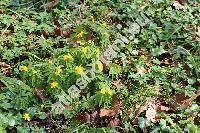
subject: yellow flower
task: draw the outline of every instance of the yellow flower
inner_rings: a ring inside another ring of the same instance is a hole
[[[69,53],[68,55],[64,55],[63,60],[64,58],[64,61],[72,60],[73,58]]]
[[[107,88],[107,93],[110,95],[112,95],[112,90],[109,88]]]
[[[105,22],[103,22],[102,25],[103,27],[107,27],[107,23]]]
[[[82,47],[82,51],[85,55],[86,54],[88,50],[87,47]]]
[[[88,40],[87,43],[90,44],[94,44],[94,40]]]
[[[93,16],[90,17],[90,18],[92,21],[93,23],[95,21]]]
[[[86,43],[83,41],[79,41],[81,40],[77,41],[77,43],[81,44],[79,45],[84,45]]]
[[[48,62],[49,64],[53,64],[53,61],[49,59]]]
[[[100,50],[97,48],[96,50],[95,48],[96,57],[99,58],[100,54]]]
[[[106,93],[106,89],[104,88],[102,88],[100,92],[101,94],[105,94]]]
[[[27,72],[28,71],[28,67],[26,66],[22,66],[21,69],[22,71]]]
[[[56,88],[58,85],[59,84],[55,81],[54,80],[51,84],[51,88]]]
[[[88,40],[88,43],[92,43],[92,40]]]
[[[99,71],[103,71],[103,64],[99,61],[98,60],[97,64]]]
[[[83,68],[80,64],[80,66],[78,66],[75,68],[76,72],[77,73],[81,75],[83,72]]]
[[[110,95],[112,95],[112,90],[109,88],[102,88],[100,92],[102,94],[106,94],[106,93]]]
[[[59,76],[62,71],[61,66],[57,66],[59,67],[56,67],[55,71],[55,75]]]
[[[24,119],[28,121],[30,121],[30,115],[27,113],[26,112],[23,116]]]
[[[82,30],[78,35],[77,33],[77,37],[80,38],[83,36],[84,32]]]

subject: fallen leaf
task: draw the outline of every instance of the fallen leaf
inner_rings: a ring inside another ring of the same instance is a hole
[[[60,0],[52,0],[52,1],[45,4],[44,7],[46,10],[50,10],[60,2]]]
[[[150,121],[154,122],[154,123],[158,121],[157,112],[167,111],[172,110],[172,111],[174,110],[170,108],[165,104],[159,100],[154,100],[147,102],[143,105],[139,107],[139,105],[136,106],[137,111],[138,110],[135,114],[134,117],[135,115],[134,121],[133,119],[133,124],[134,126],[138,125],[138,118],[140,115],[141,114],[144,112],[145,112],[147,120]],[[130,110],[128,114],[130,115]]]
[[[78,26],[81,22],[81,19],[79,18],[77,19],[76,20],[76,24],[78,24]]]
[[[188,99],[182,101],[182,107],[185,108],[186,108],[191,105],[192,101],[193,101],[199,97],[200,95],[200,94],[196,94],[194,95]]]
[[[121,101],[119,100],[117,95],[114,95],[112,99],[112,108],[110,109],[100,109],[100,117],[109,116],[114,116],[118,114],[120,109],[122,105]]]
[[[147,71],[144,67],[140,67],[138,68],[137,69],[137,73],[141,75],[142,77]]]
[[[90,114],[86,112],[82,113],[80,113],[75,116],[74,118],[77,120],[81,122],[89,122],[90,120]]]
[[[34,92],[38,97],[39,99],[44,100],[45,100],[44,94],[45,90],[40,88],[36,88],[35,87]]]
[[[120,120],[117,118],[111,118],[110,123],[109,121],[109,126],[113,126],[113,127],[121,125],[120,124]]]
[[[138,111],[136,111],[134,120],[133,120],[133,125],[138,125],[138,118],[140,114],[147,110],[147,103],[145,103],[144,105],[139,107]],[[137,105],[138,106],[138,105]],[[137,108],[138,108],[138,107]]]
[[[0,14],[3,14],[4,12],[4,10],[2,9],[0,9]]]
[[[179,7],[179,9],[182,9],[180,10],[184,9],[184,6],[183,5],[178,2],[180,1],[175,1],[177,0],[173,1],[173,6],[175,7]]]
[[[100,109],[100,117],[109,116],[113,116],[117,114],[111,109]]]
[[[67,31],[62,31],[62,36],[66,38],[69,38],[72,33],[72,30],[70,29],[65,30]]]
[[[61,27],[57,27],[57,25],[54,30],[54,31],[57,36],[61,36],[62,32],[60,28]]]
[[[150,122],[156,123],[157,122],[156,118],[157,116],[156,106],[154,102],[148,102],[147,108],[146,115],[145,115],[147,119],[147,121],[152,121]]]
[[[188,97],[190,96],[186,96],[185,93],[178,93],[180,94],[176,94],[175,97],[175,101],[180,104],[182,104],[183,101],[190,98]]]
[[[9,65],[4,62],[0,62],[0,67],[10,67],[10,65]]]
[[[3,73],[3,74],[7,75],[11,75],[11,66],[9,65],[4,62],[0,62],[1,73],[2,71]]]
[[[112,86],[113,84],[117,89],[121,88],[122,85],[121,80],[121,79],[117,80],[116,80],[112,82]]]
[[[166,112],[170,110],[169,105],[166,104],[166,103],[159,100],[157,100],[156,103],[156,108],[157,112],[159,112],[166,111]]]

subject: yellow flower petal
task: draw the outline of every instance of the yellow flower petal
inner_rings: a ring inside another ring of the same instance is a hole
[[[26,112],[23,116],[24,119],[28,121],[30,121],[30,115],[27,113]]]
[[[112,95],[112,90],[109,88],[102,88],[100,92],[102,94],[106,94],[106,93],[110,95]]]
[[[103,22],[102,25],[103,27],[107,27],[107,23],[105,22]]]
[[[28,67],[26,66],[22,66],[21,69],[22,71],[27,72],[28,71]]]
[[[83,67],[82,66],[78,66],[75,68],[76,72],[77,73],[81,75],[83,72]]]
[[[58,85],[59,84],[55,81],[53,81],[50,85],[51,88],[56,88]]]
[[[82,47],[82,51],[85,55],[86,54],[88,50],[87,47]]]
[[[112,95],[112,91],[109,87],[108,89],[107,87],[106,92],[107,93],[110,95]]]
[[[48,64],[53,64],[53,61],[49,59],[48,62]]]
[[[64,58],[64,61],[72,60],[73,58],[69,53],[68,55],[64,55],[63,60]]]
[[[106,93],[106,89],[104,88],[103,87],[100,91],[101,94],[105,94]]]
[[[61,66],[57,66],[59,67],[56,67],[55,71],[55,75],[59,76],[62,71]]]
[[[97,63],[97,66],[100,72],[103,71],[103,65],[99,60]]]
[[[78,35],[77,33],[77,37],[80,38],[83,36],[84,32],[82,30]]]

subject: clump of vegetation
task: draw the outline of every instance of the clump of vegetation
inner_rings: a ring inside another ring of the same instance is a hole
[[[199,117],[200,61],[200,24],[199,14],[200,8],[200,2],[191,0],[186,1],[168,0],[125,0],[121,1],[115,0],[54,0],[50,1],[4,0],[0,2],[0,105],[0,132],[111,132],[189,132],[196,133],[200,130],[199,125],[200,115]]]

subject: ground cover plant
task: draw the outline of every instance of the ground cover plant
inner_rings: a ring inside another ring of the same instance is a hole
[[[0,0],[0,7],[0,126],[0,133],[22,133],[69,132],[150,132],[154,133],[161,132],[173,133],[177,132],[198,133],[200,130],[199,124],[200,116],[199,112],[200,84],[200,5],[199,0],[45,0]]]

